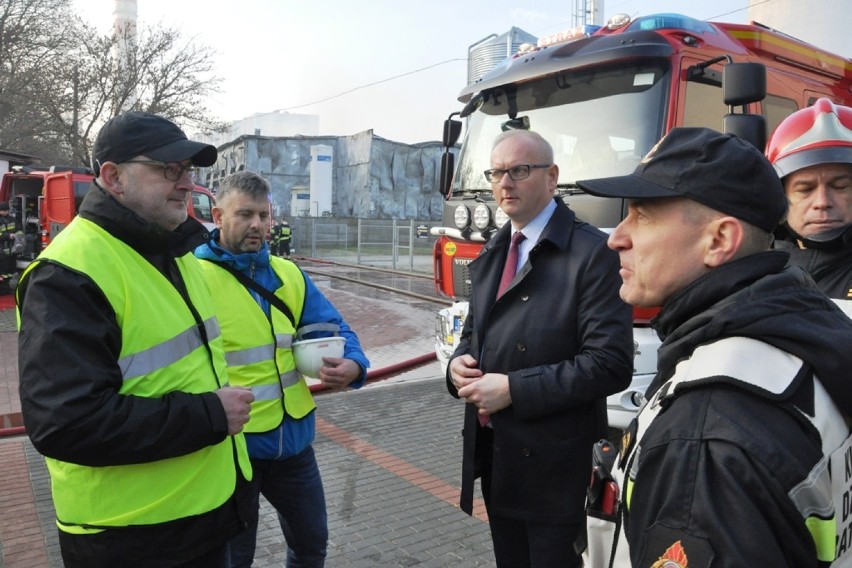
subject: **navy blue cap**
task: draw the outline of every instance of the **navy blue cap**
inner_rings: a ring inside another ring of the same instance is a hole
[[[108,161],[122,163],[143,155],[157,161],[168,163],[179,163],[191,158],[193,165],[204,167],[212,165],[217,161],[217,151],[215,146],[189,140],[184,132],[175,124],[169,120],[150,113],[139,111],[131,111],[116,116],[107,122],[97,135],[92,152],[92,170],[99,176],[100,165]]]

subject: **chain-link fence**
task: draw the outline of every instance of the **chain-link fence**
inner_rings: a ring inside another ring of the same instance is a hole
[[[436,221],[412,220],[398,220],[322,217],[295,217],[290,219],[292,232],[291,253],[298,256],[354,263],[414,272],[432,273],[432,250],[436,237],[429,235],[429,229]]]

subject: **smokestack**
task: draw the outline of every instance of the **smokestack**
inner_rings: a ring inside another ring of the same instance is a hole
[[[120,37],[135,38],[136,32],[137,17],[138,13],[136,0],[114,0],[113,20],[114,22],[113,28],[115,33]]]
[[[135,46],[137,37],[137,0],[114,0],[113,19],[113,33],[116,40],[114,58],[118,70],[131,68],[128,63]],[[130,92],[118,111],[126,111],[132,109],[137,99],[135,92]]]

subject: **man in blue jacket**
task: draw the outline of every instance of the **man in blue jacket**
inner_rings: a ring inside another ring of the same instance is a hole
[[[313,339],[335,334],[345,338],[343,357],[324,357],[317,377],[325,386],[337,389],[363,386],[369,364],[357,338],[336,309],[303,272],[291,261],[270,255],[265,239],[271,220],[269,209],[270,188],[267,182],[254,172],[242,171],[225,178],[219,187],[213,215],[216,226],[209,242],[196,249],[196,256],[201,259],[212,291],[223,338],[231,384],[250,387],[256,396],[245,432],[254,473],[252,506],[257,508],[260,493],[277,509],[288,548],[287,566],[323,567],[328,536],[324,491],[312,444],[315,433],[314,403],[304,377],[298,372],[291,345],[297,339]],[[257,523],[230,542],[231,567],[250,567],[254,556]]]

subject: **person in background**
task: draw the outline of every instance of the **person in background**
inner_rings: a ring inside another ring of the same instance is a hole
[[[284,256],[289,257],[290,253],[290,247],[291,229],[286,219],[282,217],[280,220],[273,225],[270,231],[270,238],[269,242],[271,255],[279,256]]]
[[[584,502],[591,469],[593,444],[607,432],[605,397],[626,388],[632,376],[632,322],[630,308],[618,298],[618,268],[616,255],[606,248],[606,234],[576,218],[561,199],[554,198],[559,174],[550,144],[537,133],[516,129],[497,136],[491,154],[491,169],[485,172],[496,202],[511,220],[486,244],[480,256],[469,264],[472,292],[469,311],[458,346],[450,360],[446,380],[450,395],[465,400],[461,509],[471,515],[474,478],[480,476],[498,568],[581,566],[576,541],[585,540]]]
[[[10,213],[10,207],[8,202],[0,202],[0,294],[8,294],[13,292],[10,283],[16,273],[16,259],[13,251],[13,247],[16,241],[15,234],[18,230],[14,216]]]
[[[702,128],[675,128],[659,142],[630,176],[577,181],[578,186],[593,195],[627,199],[627,215],[609,236],[609,247],[619,252],[622,282],[620,296],[631,305],[662,308],[652,324],[663,341],[658,353],[658,371],[646,394],[648,400],[625,434],[621,462],[626,533],[632,567],[687,566],[691,568],[761,566],[800,568],[826,566],[836,557],[835,544],[849,527],[833,499],[832,482],[848,491],[845,455],[850,441],[846,417],[852,415],[851,351],[837,346],[852,345],[852,323],[800,267],[787,267],[788,253],[770,249],[774,231],[788,207],[781,181],[761,151],[737,137]]]
[[[289,257],[291,253],[291,228],[286,218],[281,218],[280,239],[280,244],[281,254],[286,257]]]
[[[180,127],[160,116],[133,110],[110,119],[97,135],[92,152],[95,179],[74,219],[26,270],[18,287],[20,400],[25,428],[35,448],[47,458],[64,566],[75,568],[110,568],[115,566],[220,568],[226,566],[227,542],[251,522],[252,509],[245,507],[251,470],[243,434],[253,396],[248,388],[228,386],[225,352],[208,286],[192,250],[208,236],[201,223],[187,217],[187,201],[193,187],[193,168],[212,165],[218,157],[214,146],[188,140]]]
[[[832,298],[844,300],[852,299],[852,190],[852,108],[834,104],[829,99],[821,98],[812,106],[795,112],[779,124],[767,144],[766,154],[783,183],[789,206],[787,218],[778,231],[780,237],[775,246],[790,253],[792,264],[802,267],[810,273],[820,289]]]
[[[331,389],[359,388],[364,384],[369,363],[354,332],[306,274],[292,262],[270,255],[265,240],[270,221],[270,188],[266,180],[251,171],[240,171],[221,180],[212,217],[216,225],[210,241],[196,249],[211,287],[224,341],[231,383],[250,387],[255,397],[246,434],[253,470],[251,508],[257,512],[261,493],[278,512],[287,547],[287,567],[323,567],[326,554],[328,535],[326,507],[322,482],[312,444],[315,434],[315,405],[304,377],[299,374],[291,346],[294,340],[317,338],[338,334],[346,339],[342,357],[323,357],[317,379]],[[231,567],[250,568],[256,548],[257,517],[247,531],[229,542]]]

